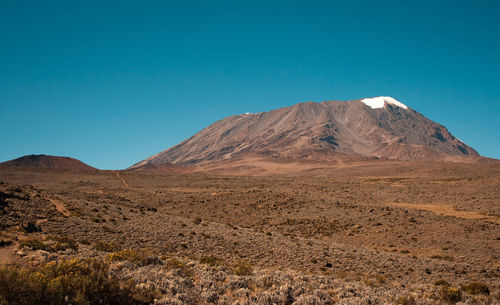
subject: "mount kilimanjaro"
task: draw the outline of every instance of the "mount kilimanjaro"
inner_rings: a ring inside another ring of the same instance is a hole
[[[281,159],[322,160],[348,157],[352,158],[406,161],[468,161],[480,159],[479,154],[472,148],[451,134],[446,128],[391,97],[375,97],[348,101],[307,102],[262,113],[236,115],[227,117],[212,124],[181,143],[152,156],[130,167],[134,169],[167,166],[194,166],[238,158],[248,155],[256,154]]]

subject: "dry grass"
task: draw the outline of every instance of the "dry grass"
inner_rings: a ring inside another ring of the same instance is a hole
[[[116,279],[109,276],[106,264],[97,260],[77,260],[53,262],[34,268],[23,268],[12,266],[0,267],[0,304],[42,304],[75,304],[79,305],[90,304],[142,304],[145,298],[132,286],[123,285]]]
[[[112,252],[116,251],[120,248],[117,244],[113,243],[110,243],[102,241],[97,241],[92,245],[93,249],[106,252]]]
[[[132,250],[127,249],[116,252],[108,254],[108,258],[111,262],[118,261],[129,261],[142,266],[154,264],[162,264],[156,253],[150,249],[142,249]]]
[[[472,282],[472,283],[461,285],[461,290],[468,294],[473,295],[479,295],[481,294],[486,295],[490,295],[490,291],[489,287],[485,284],[480,282]]]
[[[248,276],[253,274],[253,269],[249,262],[241,261],[239,262],[238,262],[234,268],[234,273],[239,276]]]
[[[121,282],[136,281],[151,295],[158,295],[164,304],[211,303],[229,304],[239,299],[260,304],[271,304],[293,299],[298,304],[325,304],[340,300],[353,303],[376,299],[383,303],[396,303],[396,296],[413,297],[418,304],[456,301],[458,293],[463,302],[494,302],[500,291],[498,266],[495,262],[500,250],[498,242],[498,225],[485,218],[458,217],[416,208],[421,202],[438,206],[452,206],[454,210],[471,212],[483,215],[500,215],[500,178],[471,171],[474,179],[458,179],[436,183],[436,177],[376,177],[370,178],[316,177],[233,177],[198,175],[161,175],[146,173],[122,172],[122,176],[130,187],[126,189],[113,172],[99,172],[88,174],[43,171],[27,172],[19,171],[4,173],[0,172],[0,189],[6,196],[0,217],[1,240],[20,241],[22,252],[9,245],[0,249],[23,263],[36,264],[62,258],[78,258],[97,257],[110,264],[111,271]],[[46,197],[57,198],[64,203],[68,211],[77,211],[66,218]],[[29,222],[41,227],[42,232],[25,233],[20,226]],[[456,287],[459,283],[484,283],[490,293],[476,285]],[[413,206],[389,204],[393,202],[407,203]],[[162,253],[161,264],[157,260],[157,253]]]

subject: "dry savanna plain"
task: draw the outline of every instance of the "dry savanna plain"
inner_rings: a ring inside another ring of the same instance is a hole
[[[215,172],[174,174],[133,171],[84,171],[33,169],[0,169],[0,253],[2,294],[15,293],[17,281],[32,281],[38,276],[43,287],[26,289],[49,291],[62,276],[60,303],[83,304],[84,296],[71,293],[67,283],[80,276],[94,283],[88,272],[97,270],[102,273],[95,282],[104,283],[112,295],[107,303],[161,304],[500,304],[500,168],[499,164],[398,164],[386,163],[377,170],[377,166],[356,167],[294,175],[225,175]],[[32,292],[12,304],[28,304],[35,299]]]

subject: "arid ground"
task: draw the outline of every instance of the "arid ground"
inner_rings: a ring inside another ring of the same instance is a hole
[[[0,263],[27,266],[75,258],[97,258],[110,263],[109,272],[121,281],[130,281],[150,293],[143,301],[164,304],[443,304],[461,302],[465,304],[498,304],[500,300],[500,167],[496,164],[466,164],[437,167],[425,172],[421,165],[386,166],[379,170],[354,168],[319,175],[283,176],[228,176],[202,173],[168,174],[131,171],[100,171],[88,172],[34,169],[0,169]]]

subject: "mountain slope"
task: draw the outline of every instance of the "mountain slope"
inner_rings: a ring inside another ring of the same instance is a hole
[[[397,160],[439,160],[467,156],[479,156],[476,151],[450,134],[445,127],[428,119],[416,111],[390,97],[379,97],[367,99],[348,101],[307,102],[263,113],[235,115],[216,122],[181,143],[136,164],[131,169],[148,164],[156,165],[168,162],[179,165],[195,165],[205,162],[230,159],[244,154],[255,153],[280,158],[316,159],[339,154],[346,154]]]
[[[64,157],[45,155],[29,155],[25,156],[12,160],[0,163],[0,168],[28,168],[51,169],[79,170],[90,170],[94,171],[96,169],[76,159]]]
[[[173,164],[168,162],[167,162],[155,165],[151,163],[147,163],[133,168],[136,171],[141,171],[152,172],[177,174],[191,172],[190,168]]]

